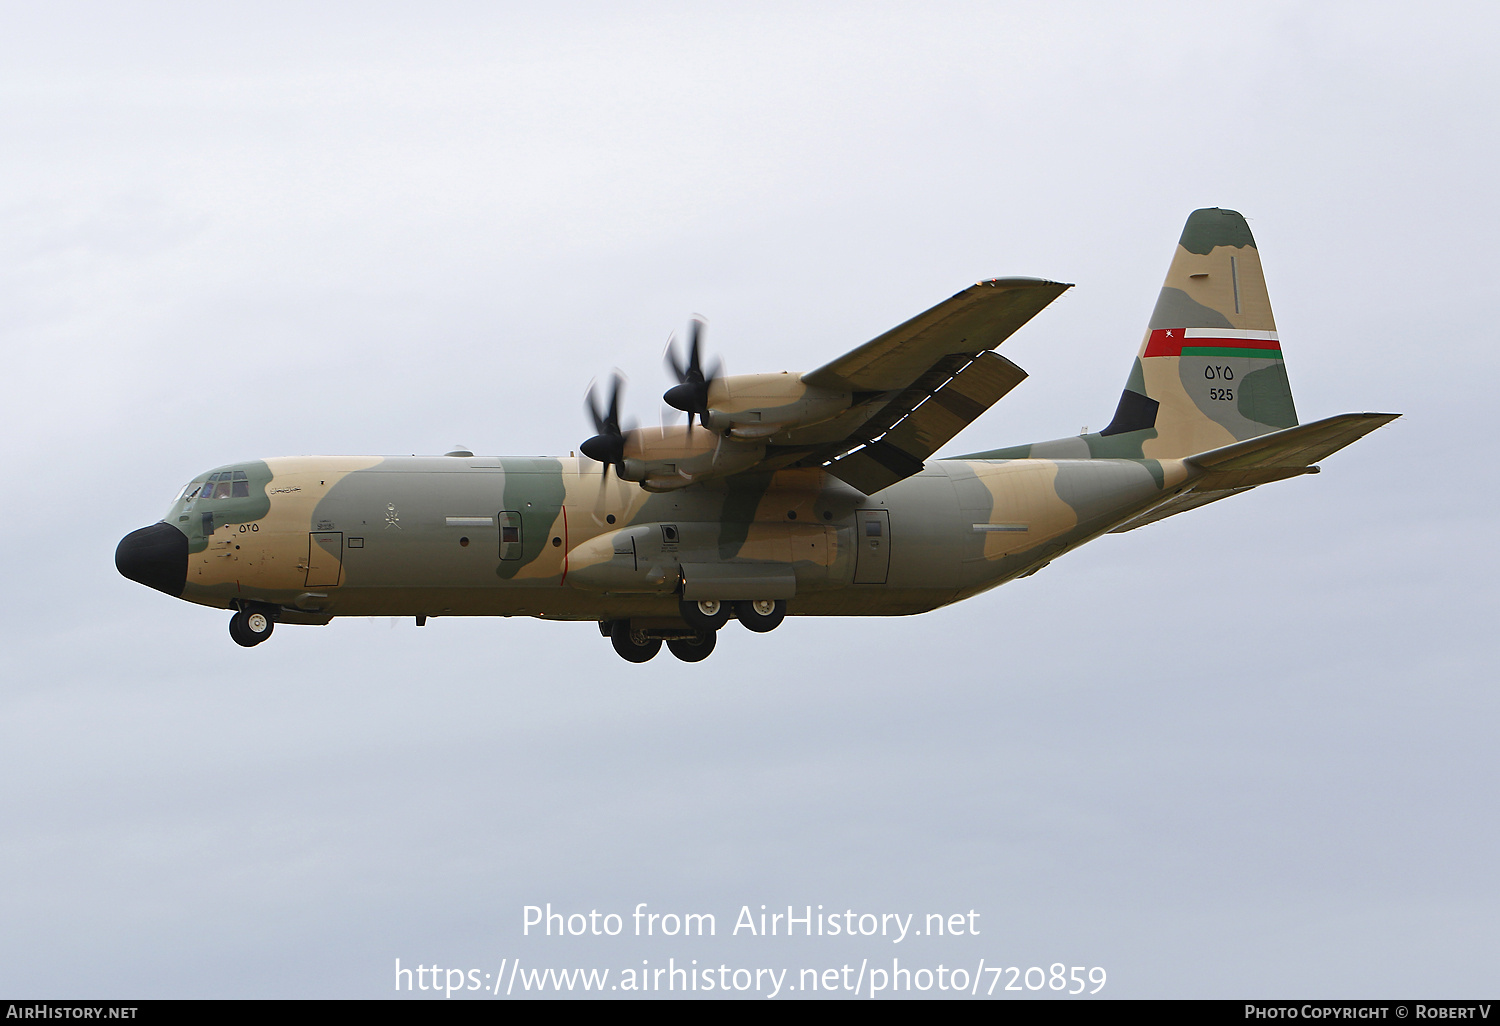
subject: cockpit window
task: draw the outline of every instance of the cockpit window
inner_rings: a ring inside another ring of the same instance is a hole
[[[202,486],[202,482],[193,482],[186,487],[179,501],[186,502],[190,502],[196,497],[199,490]]]
[[[195,497],[206,499],[249,498],[248,473],[241,471],[225,471],[211,474],[202,485],[200,490],[191,484],[184,498],[190,501]]]

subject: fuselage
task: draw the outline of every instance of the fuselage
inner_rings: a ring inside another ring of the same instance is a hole
[[[200,476],[184,490],[161,523],[139,533],[135,564],[123,541],[121,572],[159,589],[193,602],[226,609],[263,605],[287,622],[323,623],[335,615],[531,616],[570,620],[671,620],[685,598],[784,598],[788,615],[902,615],[930,610],[1033,572],[1060,554],[1168,499],[1190,481],[1191,469],[1179,460],[1130,459],[933,461],[920,473],[868,497],[817,468],[782,471],[656,494],[609,475],[587,458],[297,457],[233,464]],[[179,579],[177,551],[186,552]]]

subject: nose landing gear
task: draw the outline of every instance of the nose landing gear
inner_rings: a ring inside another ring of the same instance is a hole
[[[229,631],[232,639],[238,644],[244,647],[254,647],[270,637],[274,628],[274,619],[271,613],[262,609],[247,607],[236,612],[230,620]]]

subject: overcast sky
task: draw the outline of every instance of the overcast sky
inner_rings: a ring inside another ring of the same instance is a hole
[[[1495,665],[1495,311],[1496,15],[1482,4],[1296,4],[504,4],[6,5],[0,52],[0,342],[3,350],[0,679],[0,992],[11,997],[385,997],[401,965],[631,968],[674,960],[734,968],[860,966],[1102,966],[1114,997],[1477,996],[1493,992],[1500,959]],[[622,368],[635,417],[658,417],[663,341],[698,313],[731,372],[811,369],[982,278],[1021,273],[1078,283],[1003,347],[1032,377],[954,441],[951,453],[1056,437],[1107,424],[1186,214],[1214,204],[1244,211],[1259,243],[1301,417],[1384,410],[1406,415],[1297,479],[1085,547],[1034,577],[918,618],[790,620],[771,636],[727,628],[708,662],[626,665],[588,623],[363,619],[284,629],[252,652],[229,641],[226,617],[121,579],[111,557],[121,535],[157,520],[192,475],[232,460],[309,453],[563,454],[590,433],[580,403],[590,379]],[[977,937],[759,939],[729,933],[742,905],[880,914],[979,912]],[[562,912],[713,912],[719,933],[701,941],[522,937],[522,907],[549,903]]]

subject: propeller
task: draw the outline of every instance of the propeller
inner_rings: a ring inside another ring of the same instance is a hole
[[[607,412],[601,412],[594,383],[590,385],[586,398],[586,408],[593,421],[597,433],[580,444],[580,450],[587,458],[605,464],[603,474],[607,478],[610,466],[614,468],[617,476],[623,471],[625,444],[625,435],[621,428],[619,417],[619,404],[624,381],[623,376],[616,372],[612,377],[609,401]]]
[[[675,335],[669,342],[664,358],[666,364],[679,383],[665,391],[663,401],[672,408],[688,413],[688,424],[691,429],[694,415],[707,428],[708,397],[711,384],[721,375],[722,367],[719,361],[715,360],[710,370],[705,374],[701,358],[703,320],[696,318],[691,323],[687,361],[681,361],[677,348]]]

